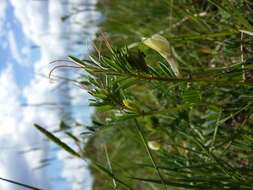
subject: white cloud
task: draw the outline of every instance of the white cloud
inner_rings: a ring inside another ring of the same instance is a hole
[[[17,150],[22,150],[28,148],[32,148],[35,144],[34,140],[32,144],[30,137],[36,138],[36,144],[40,144],[40,146],[44,146],[41,140],[38,135],[33,129],[27,127],[28,125],[32,127],[31,122],[27,123],[23,122],[22,119],[24,117],[22,108],[19,104],[19,97],[21,93],[15,81],[13,74],[13,70],[10,66],[0,73],[0,121],[1,125],[0,142],[1,155],[0,156],[0,175],[1,177],[19,181],[32,185],[49,188],[49,182],[44,178],[45,174],[45,171],[33,171],[33,167],[35,167],[38,163],[38,161],[44,157],[44,153],[41,151],[32,152],[28,154],[17,154]],[[0,184],[0,189],[13,190],[18,188],[18,187],[9,183],[1,181]],[[26,157],[30,155],[30,158]],[[8,147],[4,146],[8,145]]]
[[[1,131],[1,135],[8,135],[13,134],[13,138],[14,136],[16,139],[15,133],[16,129],[16,125],[15,120],[12,120],[14,114],[17,119],[17,120],[21,118],[20,112],[20,108],[17,101],[20,94],[20,92],[13,76],[13,71],[11,67],[8,67],[1,73],[0,78],[0,118],[0,122],[2,126],[8,126],[8,130],[7,131],[5,127],[2,133]]]
[[[1,0],[0,7],[0,37],[4,36],[5,32],[4,29],[4,25],[6,14],[7,5],[7,1],[5,0]]]
[[[44,185],[45,189],[50,189],[46,176],[46,170],[36,170],[36,174],[32,169],[38,166],[39,160],[45,158],[47,153],[47,147],[42,140],[42,135],[32,128],[32,124],[36,122],[44,126],[55,127],[59,122],[59,118],[62,110],[46,109],[39,107],[20,107],[19,103],[21,95],[25,98],[28,104],[35,104],[65,101],[75,105],[83,104],[83,91],[76,88],[67,92],[61,89],[57,90],[57,83],[50,83],[48,78],[41,77],[41,74],[47,76],[49,72],[48,63],[54,60],[63,58],[72,53],[79,54],[88,53],[84,46],[76,46],[72,44],[77,41],[84,41],[84,35],[77,35],[85,32],[89,32],[89,41],[93,39],[98,28],[94,25],[101,16],[93,7],[92,11],[74,16],[69,20],[63,23],[61,17],[73,9],[73,7],[63,5],[63,0],[42,1],[24,0],[9,0],[13,7],[16,18],[21,25],[26,38],[30,40],[40,48],[40,59],[33,66],[35,76],[25,88],[21,91],[16,84],[13,76],[12,67],[5,70],[0,78],[0,114],[5,113],[0,118],[0,123],[9,128],[0,132],[0,145],[9,143],[7,137],[11,136],[12,140],[10,146],[16,147],[31,148],[35,145],[39,145],[43,147],[41,151],[37,151],[22,155],[18,155],[14,152],[6,152],[5,156],[0,156],[0,174],[7,177],[31,184]],[[92,178],[90,173],[87,169],[87,165],[78,159],[74,159],[70,162],[67,158],[67,154],[63,151],[59,151],[58,158],[63,161],[62,176],[71,184],[72,190],[91,190]],[[13,31],[9,31],[9,39],[10,49],[14,58],[19,62],[22,62],[23,54],[29,52],[26,47],[17,48],[17,40],[14,35]],[[10,186],[6,187],[6,183],[0,182],[0,189],[13,190],[19,188]],[[69,0],[69,4],[82,4],[84,0]],[[69,100],[68,97],[72,95],[76,97],[80,97],[80,99]],[[83,121],[84,116],[77,115],[78,122]],[[93,111],[87,108],[85,111],[88,116]],[[95,5],[96,0],[89,0],[88,3]],[[65,107],[63,111],[65,112],[69,111],[70,107]],[[77,22],[82,23],[82,26],[75,23]],[[83,169],[80,169],[79,165],[83,165]],[[89,118],[85,117],[85,123]],[[63,73],[68,76],[70,73]],[[3,83],[9,81],[7,85]],[[66,84],[65,89],[69,89]]]
[[[5,13],[7,6],[7,4],[6,0],[2,0],[0,6],[0,18],[4,19],[5,17]]]
[[[5,0],[1,0],[0,7],[0,21],[4,21],[5,20],[5,16],[7,7],[7,1]]]
[[[21,52],[20,52],[17,44],[16,41],[13,31],[9,31],[8,34],[8,38],[9,46],[10,50],[12,53],[13,58],[20,64],[21,64],[24,62],[25,64],[26,60],[25,62],[23,58],[22,60],[22,56]]]

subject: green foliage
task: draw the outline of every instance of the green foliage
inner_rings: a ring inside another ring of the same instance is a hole
[[[73,149],[65,143],[63,142],[53,134],[44,128],[38,125],[39,124],[34,124],[35,127],[50,140],[66,151],[72,155],[76,157],[80,157],[79,153],[78,153]]]
[[[105,9],[107,17],[103,30],[108,32],[109,40],[112,44],[106,53],[96,60],[96,66],[85,63],[90,74],[86,81],[91,85],[92,105],[107,107],[107,112],[97,113],[97,119],[104,124],[87,146],[87,152],[95,148],[98,155],[88,157],[106,162],[102,157],[104,156],[100,144],[107,144],[111,158],[114,175],[120,176],[135,189],[176,189],[180,188],[191,189],[251,189],[252,181],[251,173],[252,167],[252,134],[251,130],[252,124],[252,108],[251,104],[252,80],[250,76],[252,65],[251,59],[252,47],[252,35],[241,34],[240,30],[252,31],[251,21],[252,9],[252,4],[248,1],[154,1],[147,3],[147,1],[133,1],[121,2],[107,1]],[[168,62],[142,43],[141,37],[150,37],[154,34],[162,34],[170,43],[171,55],[170,59],[180,65],[182,77],[176,78]],[[145,140],[160,143],[160,150],[150,150],[144,140],[139,137],[134,119],[140,127]],[[96,173],[94,189],[108,189],[107,184],[111,184],[110,179],[102,181],[100,175]],[[133,14],[123,17],[119,16],[128,11]],[[148,23],[146,13],[151,17]],[[117,26],[113,21],[123,24]],[[128,46],[121,48],[127,41]],[[129,26],[124,29],[125,22]],[[139,23],[145,23],[141,28]],[[158,14],[155,10],[161,10]],[[128,158],[134,158],[131,162]],[[138,17],[133,18],[137,13]]]
[[[100,8],[104,8],[107,21],[102,26],[108,37],[101,43],[97,38],[96,45],[103,46],[99,55],[94,54],[89,60],[80,60],[74,57],[69,58],[84,70],[86,75],[80,82],[88,91],[92,97],[89,104],[95,107],[97,111],[93,118],[93,123],[90,127],[94,132],[82,154],[92,160],[91,166],[99,170],[93,170],[95,177],[94,189],[104,190],[113,189],[143,189],[147,190],[170,189],[252,189],[253,171],[253,160],[252,153],[253,135],[252,131],[253,117],[253,94],[252,59],[253,5],[250,1],[244,0],[237,1],[229,0],[220,1],[212,0],[185,0],[179,1],[167,0],[159,1],[133,0],[125,1],[107,0],[101,2]],[[149,39],[155,34],[160,35],[159,39],[168,40],[167,47],[158,48],[153,46],[146,47],[141,37]],[[36,127],[42,132],[58,144],[63,145],[41,128]],[[176,75],[177,71],[172,65],[180,68],[180,76]],[[157,146],[150,146],[151,142]]]

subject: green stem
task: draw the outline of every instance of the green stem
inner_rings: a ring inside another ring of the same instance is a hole
[[[35,187],[25,184],[15,181],[7,179],[0,177],[0,180],[8,182],[16,185],[24,187],[28,189],[35,190],[42,190],[40,189],[36,187]]]
[[[139,137],[140,136],[143,143],[150,159],[153,165],[156,170],[158,175],[161,180],[162,184],[163,183],[165,190],[167,189],[166,184],[161,174],[157,165],[151,152],[148,146],[147,141],[138,123],[137,119],[133,120],[135,121],[135,125],[138,133],[139,133]]]
[[[139,74],[129,73],[123,73],[107,71],[98,70],[94,72],[100,73],[104,73],[107,75],[118,76],[122,76],[124,75],[128,77],[133,77],[142,80],[156,81],[169,82],[187,82],[192,83],[201,82],[211,84],[217,84],[226,86],[231,85],[237,85],[235,84],[244,85],[253,85],[253,82],[248,81],[232,80],[219,80],[207,78],[190,78],[192,79],[186,78],[178,78],[162,77],[149,75],[145,75],[138,73]]]

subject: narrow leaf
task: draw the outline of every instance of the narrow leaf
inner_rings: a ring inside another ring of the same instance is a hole
[[[72,155],[78,157],[80,157],[79,153],[78,153],[69,146],[63,142],[53,134],[48,131],[44,128],[43,128],[40,126],[36,124],[34,124],[35,127],[49,139],[65,150]]]
[[[42,190],[40,189],[36,187],[35,187],[22,183],[8,179],[7,179],[0,177],[0,180],[8,182],[16,185],[24,187],[28,189],[35,190]]]

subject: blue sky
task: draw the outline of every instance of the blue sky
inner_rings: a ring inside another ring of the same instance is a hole
[[[46,127],[50,130],[54,129],[59,123],[61,116],[70,110],[76,113],[85,113],[72,115],[78,122],[83,123],[89,122],[92,109],[87,107],[79,108],[75,108],[80,104],[88,104],[87,99],[87,94],[73,85],[68,92],[62,90],[57,87],[59,83],[50,81],[47,76],[50,70],[49,62],[59,59],[64,59],[68,54],[81,55],[87,54],[91,49],[91,43],[98,29],[96,25],[90,25],[89,23],[97,24],[102,16],[95,9],[96,0],[89,0],[93,7],[90,11],[73,16],[67,21],[63,23],[61,17],[73,10],[75,6],[80,6],[83,0],[50,0],[46,1],[24,0],[1,0],[0,5],[0,121],[1,125],[0,136],[0,149],[2,150],[0,156],[0,177],[7,178],[47,189],[76,190],[82,189],[89,190],[92,182],[92,178],[84,163],[76,159],[69,160],[69,155],[62,150],[54,151],[56,148],[53,144],[48,144],[38,132],[32,126],[33,123],[38,123]],[[0,189],[11,190],[19,190],[22,188],[0,181]],[[22,106],[25,104],[30,104],[53,103],[58,104],[59,108],[53,107]],[[35,169],[41,166],[40,160],[53,158],[49,166],[41,169]],[[60,109],[62,101],[68,101],[72,107]],[[41,149],[34,151],[30,151],[21,154],[18,152],[28,150],[38,146]],[[67,143],[71,143],[70,139],[67,139],[61,136]],[[77,130],[72,132],[80,135],[80,131]],[[84,45],[74,43],[80,40]],[[80,169],[79,165],[84,165],[83,169]],[[73,96],[77,98],[73,99],[68,98]],[[78,22],[84,25],[76,24]],[[62,93],[66,93],[64,97]]]
[[[18,58],[13,55],[13,50],[10,48],[14,48],[13,46],[11,47],[10,43],[7,42],[7,38],[14,40],[12,43],[15,41],[16,48],[19,49],[26,47],[33,46],[35,46],[32,41],[25,36],[22,30],[22,27],[20,23],[16,18],[14,14],[14,12],[12,4],[8,1],[6,1],[5,20],[4,18],[3,26],[1,30],[9,31],[11,33],[7,33],[1,37],[1,42],[4,42],[8,44],[6,47],[0,46],[0,53],[1,51],[0,60],[1,64],[0,65],[0,69],[2,70],[8,66],[9,63],[13,66],[16,80],[19,86],[22,87],[27,84],[32,77],[32,67],[25,67],[19,63],[18,62],[20,58]],[[22,53],[18,56],[22,57],[26,57],[24,61],[29,61],[33,62],[37,59],[39,55],[38,48],[36,49],[38,50],[34,49],[35,51],[28,55],[23,53]],[[22,77],[22,73],[28,75],[28,77]],[[12,39],[10,35],[12,35]]]

